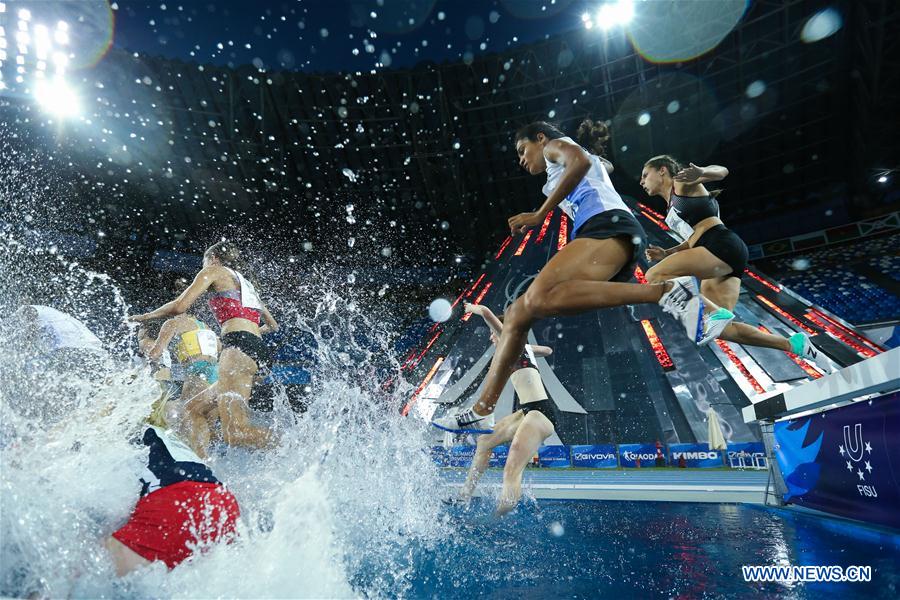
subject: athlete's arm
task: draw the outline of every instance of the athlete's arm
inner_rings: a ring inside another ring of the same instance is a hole
[[[147,352],[147,358],[153,361],[159,360],[163,352],[171,341],[178,331],[178,322],[177,318],[168,319],[161,327],[159,334],[155,341]]]
[[[264,305],[261,310],[264,320],[266,324],[260,328],[260,333],[262,335],[275,332],[279,330],[280,326]]]
[[[645,255],[649,261],[660,261],[669,256],[680,251],[689,249],[688,240],[678,245],[671,248],[665,249],[658,246],[651,245],[645,250]]]
[[[532,351],[536,357],[545,357],[550,355],[554,352],[551,347],[538,345],[531,345]]]
[[[686,250],[690,248],[688,241],[687,240],[676,246],[666,249],[664,251],[665,256],[669,256],[680,251]]]
[[[464,309],[466,313],[472,313],[480,315],[489,327],[497,336],[501,335],[503,326],[502,323],[496,315],[486,306],[473,304],[466,302],[464,305]]]
[[[178,298],[172,301],[167,303],[155,310],[141,315],[136,315],[129,318],[132,321],[146,321],[175,316],[186,312],[212,284],[214,280],[212,272],[213,267],[201,269],[189,287],[184,290]]]
[[[559,139],[554,139],[547,143],[544,150],[545,157],[553,162],[564,166],[565,170],[558,186],[546,199],[540,208],[532,213],[522,213],[507,220],[512,233],[523,233],[526,229],[539,225],[549,212],[573,191],[590,170],[591,164],[590,158],[585,150],[576,144]]]
[[[611,175],[614,171],[614,165],[604,157],[598,157],[603,165],[603,166],[607,173]]]
[[[703,183],[722,180],[730,173],[726,167],[717,165],[711,165],[703,167],[698,166],[690,162],[688,167],[682,169],[677,173],[673,177],[676,193],[681,194],[683,191],[689,193],[695,191],[698,186],[702,187]]]

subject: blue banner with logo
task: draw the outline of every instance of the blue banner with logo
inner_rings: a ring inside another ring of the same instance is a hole
[[[688,443],[669,444],[669,465],[674,467],[687,468],[714,468],[723,466],[723,451],[710,449],[707,443],[694,444]]]
[[[855,403],[817,415],[779,422],[774,426],[776,456],[787,490],[784,501],[854,519],[900,528],[900,480],[897,476],[900,472],[900,393],[894,393],[872,400]]]
[[[501,445],[494,448],[489,461],[489,467],[504,467],[505,465],[509,450],[508,446]]]
[[[477,446],[463,445],[458,445],[450,447],[449,456],[449,466],[454,467],[469,467]]]
[[[728,443],[726,453],[726,465],[733,467],[754,467],[761,468],[766,465],[765,458],[766,458],[764,442],[742,442],[740,443]]]
[[[571,466],[569,455],[569,449],[567,446],[553,445],[541,446],[538,451],[539,463],[541,467],[549,467],[553,468],[562,467],[567,467]]]
[[[432,446],[429,450],[430,457],[435,464],[439,466],[444,467],[448,465],[448,454],[447,449],[442,446]]]
[[[620,466],[629,468],[644,467],[652,467],[657,466],[657,462],[661,462],[660,466],[665,466],[665,458],[663,454],[661,461],[657,460],[660,455],[655,444],[619,444],[618,449]]]
[[[618,467],[616,445],[608,444],[602,445],[577,445],[571,446],[571,454],[572,466],[578,467],[595,468],[614,468]]]

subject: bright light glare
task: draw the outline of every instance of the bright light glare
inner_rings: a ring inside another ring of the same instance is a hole
[[[34,96],[40,106],[46,111],[59,117],[69,117],[77,115],[80,110],[80,102],[73,89],[60,77],[52,79],[38,81],[35,86]]]
[[[46,26],[41,24],[34,25],[34,31],[36,43],[49,43],[49,31]]]
[[[617,1],[609,3],[603,5],[598,12],[597,17],[598,24],[605,29],[628,24],[634,16],[634,11],[633,0],[617,0]]]
[[[888,179],[887,176],[883,175],[878,178],[878,182],[881,183],[886,183]]]
[[[64,45],[69,43],[69,36],[67,30],[57,29],[54,33],[54,37],[55,41],[59,44]]]
[[[34,28],[34,33],[36,53],[39,59],[45,59],[51,47],[51,43],[48,29],[42,25],[36,25]]]
[[[55,52],[52,57],[54,62],[58,69],[63,69],[68,63],[68,57],[64,53],[60,52]]]
[[[31,16],[31,14],[29,10],[25,9],[20,9],[18,13],[18,18],[25,21],[30,20]]]

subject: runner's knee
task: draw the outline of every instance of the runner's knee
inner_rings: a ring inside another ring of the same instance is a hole
[[[561,283],[549,289],[543,288],[536,289],[531,287],[523,297],[525,301],[524,303],[527,308],[530,319],[532,322],[537,319],[552,316],[558,313],[559,308],[564,301],[565,288],[565,284]]]
[[[659,269],[659,264],[652,266],[646,273],[645,276],[648,283],[660,283],[674,278],[674,276],[668,274]]]

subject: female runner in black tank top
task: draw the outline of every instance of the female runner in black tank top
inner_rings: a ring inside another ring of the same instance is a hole
[[[503,486],[496,510],[498,515],[506,514],[517,505],[521,495],[521,482],[524,469],[543,442],[555,432],[556,422],[554,408],[548,398],[535,363],[536,357],[547,356],[553,352],[548,346],[526,345],[525,351],[515,365],[510,379],[519,399],[519,406],[513,413],[501,419],[494,427],[492,433],[477,436],[477,447],[467,478],[460,492],[460,500],[466,502],[470,499],[479,479],[488,466],[492,451],[496,446],[506,443],[510,445],[503,476]],[[487,306],[465,303],[465,312],[479,314],[492,331],[491,340],[495,345],[504,325]]]
[[[719,306],[733,311],[738,301],[742,274],[747,265],[748,253],[746,245],[735,233],[725,227],[719,215],[718,192],[711,192],[705,188],[704,183],[724,179],[728,174],[727,168],[715,165],[700,167],[692,163],[684,169],[671,156],[661,155],[647,160],[642,172],[640,183],[649,196],[660,196],[666,200],[668,209],[666,222],[686,240],[682,243],[669,249],[651,246],[645,252],[649,261],[660,261],[646,272],[647,283],[657,283],[683,276],[694,276],[701,280],[701,291],[704,297]],[[747,345],[771,348],[793,353],[815,363],[820,369],[829,370],[826,359],[802,331],[788,338],[764,332],[748,324],[732,321],[720,335],[721,339]]]

